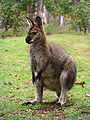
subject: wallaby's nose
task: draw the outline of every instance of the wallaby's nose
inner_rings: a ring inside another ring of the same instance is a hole
[[[29,37],[25,37],[27,38],[25,39],[26,43],[29,43],[30,39]]]

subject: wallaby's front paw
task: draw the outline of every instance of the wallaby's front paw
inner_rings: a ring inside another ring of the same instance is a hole
[[[40,81],[41,75],[39,72],[38,74],[35,78],[35,82],[36,81],[39,79]]]

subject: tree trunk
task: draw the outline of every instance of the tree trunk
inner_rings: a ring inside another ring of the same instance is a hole
[[[8,31],[8,28],[6,24],[5,27],[5,31]]]
[[[60,27],[64,27],[65,25],[65,21],[64,16],[60,15]]]
[[[38,15],[41,16],[42,16],[43,8],[43,3],[44,1],[43,0],[39,0],[38,5]]]
[[[60,15],[58,16],[56,16],[56,25],[59,26],[60,26]]]
[[[46,13],[46,8],[44,4],[43,9],[43,13],[42,16],[44,25],[45,24],[47,24],[47,20]]]
[[[28,3],[27,8],[27,17],[30,17],[30,5]]]
[[[56,17],[56,22],[57,26],[64,27],[65,26],[65,22],[64,17],[65,16],[59,15],[57,16]]]
[[[46,19],[46,23],[49,23],[52,17],[51,13],[45,8],[45,13]]]
[[[34,17],[35,9],[35,4],[33,3],[31,4],[27,4],[27,17],[28,17],[31,18],[29,17],[33,18]]]

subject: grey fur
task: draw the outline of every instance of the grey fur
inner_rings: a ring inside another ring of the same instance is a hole
[[[29,51],[30,63],[33,76],[34,81],[35,79],[36,96],[35,101],[33,103],[39,102],[39,103],[43,102],[43,89],[44,87],[52,91],[55,91],[59,99],[58,104],[59,102],[62,106],[66,101],[66,97],[68,90],[70,90],[73,86],[75,82],[76,78],[76,65],[73,59],[63,48],[58,45],[54,44],[56,43],[49,42],[46,40],[44,31],[42,30],[44,29],[40,29],[40,31],[38,31],[37,36],[36,34],[34,38],[35,40],[36,41],[31,44],[30,45]],[[28,33],[32,33],[33,30],[35,30],[35,25],[30,32]],[[36,80],[36,76],[37,78]]]

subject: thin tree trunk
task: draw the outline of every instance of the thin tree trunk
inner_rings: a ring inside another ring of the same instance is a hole
[[[8,31],[8,28],[6,24],[5,27],[5,31]]]
[[[51,13],[46,9],[45,11],[46,19],[47,22],[45,23],[49,23],[52,17]]]
[[[28,3],[27,8],[27,17],[30,17],[30,5]]]
[[[64,27],[65,25],[65,23],[64,16],[60,15],[60,27]]]
[[[56,25],[59,26],[60,26],[60,15],[58,16],[56,16]]]
[[[27,4],[27,17],[32,17],[33,18],[34,17],[35,9],[35,4],[33,3],[31,4]]]
[[[39,0],[38,7],[38,15],[41,16],[42,16],[43,8],[43,0]]]
[[[57,16],[56,17],[56,22],[57,26],[64,27],[65,26],[65,22],[64,17],[65,16],[59,15]]]

